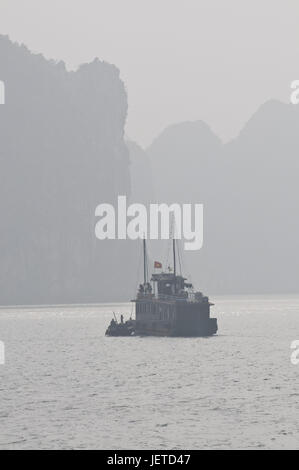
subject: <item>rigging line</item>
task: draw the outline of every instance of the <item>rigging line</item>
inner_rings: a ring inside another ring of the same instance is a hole
[[[167,270],[170,264],[170,254],[172,243],[172,225],[171,223],[170,230],[169,238],[167,242],[167,254],[165,267]]]
[[[182,275],[182,269],[181,256],[181,252],[180,247],[179,240],[176,240],[176,243],[178,256],[180,275]]]
[[[168,268],[170,265],[170,253],[172,248],[174,237],[174,214],[172,214],[169,231],[168,247],[166,264],[166,268]]]
[[[148,249],[148,245],[146,242],[145,252],[146,250],[146,274],[147,282],[149,282],[149,256]]]
[[[183,247],[184,243],[183,239],[180,240],[181,252],[181,257],[182,269],[184,273],[188,279],[191,284],[193,285],[193,281],[192,276],[190,269],[190,262],[188,262],[188,255],[184,256],[184,249]]]
[[[133,298],[138,288],[138,285],[140,281],[140,271],[141,267],[142,253],[142,248],[139,252],[139,260],[137,266],[136,281],[136,285],[135,289],[133,293]]]
[[[165,267],[167,270],[168,264],[169,266],[169,262],[170,246],[170,238],[167,242],[167,248],[165,262]]]

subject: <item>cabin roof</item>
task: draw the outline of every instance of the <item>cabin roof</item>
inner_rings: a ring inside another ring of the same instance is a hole
[[[160,273],[158,274],[152,274],[152,281],[166,281],[173,282],[174,280],[174,273]],[[176,275],[176,279],[186,280],[187,279],[180,275]]]

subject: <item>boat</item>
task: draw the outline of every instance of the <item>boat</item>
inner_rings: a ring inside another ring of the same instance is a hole
[[[114,313],[114,317],[111,321],[106,331],[106,336],[133,336],[135,333],[135,322],[136,321],[131,318],[125,322],[124,323],[123,315],[121,315],[121,319],[119,323]]]
[[[201,291],[194,291],[192,283],[188,282],[181,274],[177,274],[176,265],[176,239],[172,240],[173,248],[173,269],[166,272],[154,272],[149,281],[148,276],[148,266],[146,246],[146,241],[144,238],[143,242],[144,276],[143,283],[139,285],[137,296],[133,301],[135,304],[135,320],[132,326],[135,335],[152,336],[193,337],[207,337],[215,335],[218,330],[217,319],[210,316],[210,307],[214,305]],[[111,329],[111,333],[126,331],[122,325]],[[162,268],[161,263],[155,262],[156,265]],[[120,334],[112,334],[115,336],[123,336]],[[112,335],[107,330],[106,334]]]

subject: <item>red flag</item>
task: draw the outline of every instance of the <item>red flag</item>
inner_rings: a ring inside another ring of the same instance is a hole
[[[155,261],[154,264],[154,268],[162,269],[162,263],[161,263],[157,261]]]

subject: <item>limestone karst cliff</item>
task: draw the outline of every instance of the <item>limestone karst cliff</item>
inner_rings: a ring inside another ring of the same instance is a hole
[[[12,43],[8,37],[0,36],[0,72],[6,88],[6,104],[0,107],[0,202],[1,224],[0,251],[0,304],[27,304],[79,302],[95,302],[110,299],[124,298],[133,276],[128,275],[132,265],[126,262],[129,250],[123,250],[121,244],[96,240],[94,233],[95,219],[94,212],[98,203],[115,201],[117,194],[130,194],[129,155],[124,140],[124,128],[127,112],[127,95],[117,67],[96,59],[93,63],[83,65],[75,72],[67,71],[64,64],[46,60],[42,55],[32,54],[25,46]],[[118,289],[112,289],[112,283],[119,277],[124,278]]]
[[[130,202],[204,203],[204,248],[198,252],[185,253],[184,274],[190,274],[195,284],[209,293],[277,293],[298,292],[299,236],[298,210],[299,148],[299,107],[270,101],[260,107],[233,142],[223,145],[218,137],[202,121],[179,123],[164,130],[146,151],[133,142],[124,143],[124,129],[127,113],[127,96],[117,68],[97,59],[73,72],[67,71],[64,64],[47,60],[41,55],[33,54],[24,46],[12,43],[7,37],[0,36],[0,79],[5,82],[6,104],[0,106],[0,206],[1,224],[0,247],[0,304],[30,304],[75,303],[128,300],[134,296],[140,262],[140,243],[135,241],[98,241],[94,235],[96,206],[102,202],[116,202],[117,195],[127,195]],[[155,242],[149,245],[150,257],[164,262],[165,246]]]
[[[198,202],[204,204],[204,247],[198,252],[184,253],[186,268],[184,273],[190,273],[195,284],[208,292],[230,294],[298,293],[299,237],[298,205],[299,197],[298,181],[299,177],[299,107],[270,100],[262,105],[250,119],[236,139],[223,145],[204,123],[199,122],[177,124],[166,129],[147,150],[152,166],[157,199],[166,199],[170,202]]]

